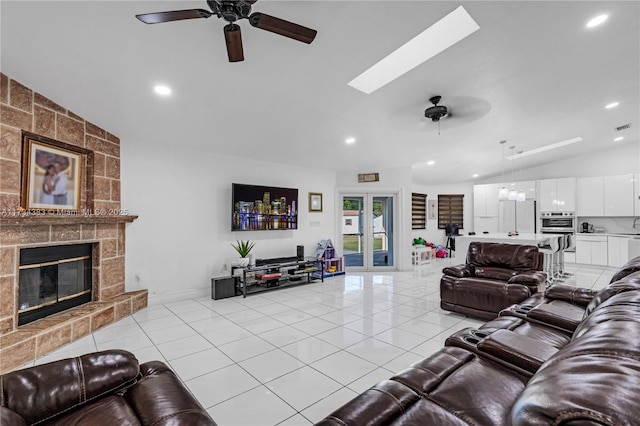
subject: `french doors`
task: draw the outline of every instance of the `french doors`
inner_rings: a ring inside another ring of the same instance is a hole
[[[345,260],[345,265],[348,269],[356,270],[396,269],[395,247],[396,243],[394,234],[396,210],[396,194],[352,193],[341,194],[342,247]]]

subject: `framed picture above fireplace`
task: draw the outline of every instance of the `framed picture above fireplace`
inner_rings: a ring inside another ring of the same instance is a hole
[[[21,195],[22,207],[28,210],[80,210],[84,168],[87,150],[41,136],[23,132],[22,173],[22,191]]]

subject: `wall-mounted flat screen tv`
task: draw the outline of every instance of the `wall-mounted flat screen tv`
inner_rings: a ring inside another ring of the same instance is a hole
[[[298,189],[251,185],[232,183],[232,231],[284,230],[297,229],[298,197]]]

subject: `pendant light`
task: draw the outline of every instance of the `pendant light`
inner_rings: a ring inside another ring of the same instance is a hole
[[[508,196],[509,192],[507,188],[504,185],[504,162],[505,158],[504,153],[504,145],[506,144],[506,140],[503,140],[499,142],[502,146],[502,181],[501,186],[498,193],[498,197],[499,201],[503,201],[508,200]]]
[[[516,201],[517,199],[517,192],[514,187],[508,191],[508,200],[512,201]],[[513,168],[513,151],[515,147],[516,146],[510,146],[512,162],[511,175],[512,181],[511,186],[515,186]]]
[[[520,202],[524,202],[526,199],[526,194],[521,188],[517,193],[517,197],[516,201]],[[520,160],[519,162],[519,179],[521,186],[522,184],[522,164]],[[519,157],[523,152],[522,150],[518,152]]]

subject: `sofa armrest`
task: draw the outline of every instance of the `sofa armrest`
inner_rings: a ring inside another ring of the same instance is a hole
[[[569,331],[574,331],[578,325],[582,320],[584,316],[584,310],[563,302],[555,302],[561,304],[556,304],[552,303],[542,304],[535,307],[528,312],[527,317],[540,322]]]
[[[523,272],[520,272],[509,279],[508,283],[513,284],[523,284],[529,286],[536,286],[545,283],[547,277],[546,273],[538,271],[527,271]]]
[[[27,424],[23,418],[20,415],[6,407],[0,406],[0,425],[5,426],[27,426]]]
[[[545,290],[545,297],[554,300],[560,300],[581,306],[587,306],[591,301],[597,292],[594,290],[583,288],[579,288],[558,284],[554,284]]]
[[[143,425],[165,426],[183,424],[203,426],[215,426],[216,424],[195,398],[167,365],[159,361],[152,361],[142,364],[140,367],[142,378],[138,383],[128,389],[124,395],[128,403],[133,409]]]
[[[124,350],[109,350],[66,359],[10,372],[0,377],[3,396],[3,405],[20,415],[29,424],[40,422],[67,412],[100,397],[114,393],[135,383],[139,374],[139,364],[134,355]]]
[[[460,278],[469,277],[474,276],[473,266],[466,264],[460,264],[462,265],[452,266],[446,267],[442,270],[443,274]]]
[[[521,335],[509,330],[497,330],[479,342],[478,349],[483,352],[504,360],[533,374],[539,369],[542,364],[558,351],[558,349],[548,344],[543,343],[536,339]]]

